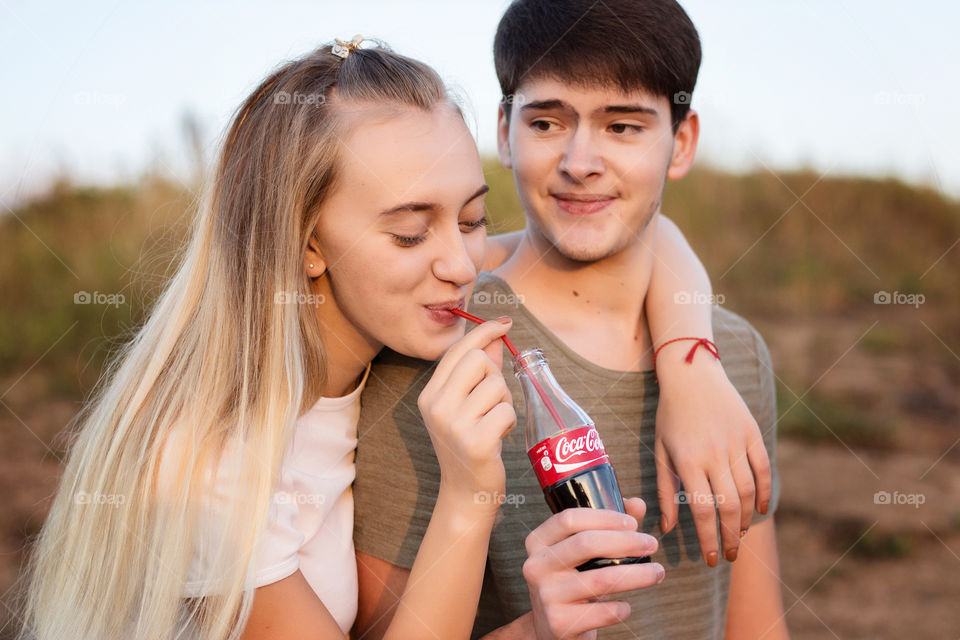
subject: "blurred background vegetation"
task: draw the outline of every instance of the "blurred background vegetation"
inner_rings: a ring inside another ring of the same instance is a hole
[[[668,184],[662,210],[679,224],[708,269],[723,305],[753,321],[770,345],[777,373],[784,496],[778,515],[787,604],[798,604],[802,590],[838,555],[852,549],[858,562],[881,563],[885,580],[896,581],[897,571],[924,561],[942,565],[943,554],[928,556],[922,551],[960,541],[960,514],[955,476],[960,456],[956,447],[960,377],[960,313],[956,283],[960,265],[960,204],[934,191],[897,181],[820,175],[811,171],[732,174],[701,166],[681,181]],[[4,306],[0,319],[0,449],[4,458],[0,479],[10,501],[0,517],[4,564],[0,568],[0,590],[13,584],[29,540],[41,526],[67,444],[67,424],[97,380],[107,359],[144,319],[184,245],[196,205],[194,188],[152,170],[134,183],[108,188],[81,186],[62,178],[43,195],[0,217],[0,287]],[[523,216],[512,187],[512,176],[494,160],[486,161],[491,234],[523,227]],[[869,498],[877,490],[908,486],[931,463],[921,479],[937,510],[921,521],[884,515]],[[868,569],[844,572],[842,566],[829,576],[839,590],[876,580]],[[923,294],[921,306],[874,303],[878,292]],[[804,621],[804,607],[790,608],[791,627],[817,638],[817,621]],[[82,293],[112,296],[111,301],[82,304]],[[819,588],[805,598],[830,598],[830,589],[818,580]],[[848,612],[838,610],[829,627],[842,629]],[[895,470],[910,468],[909,475],[896,481]],[[940,598],[960,595],[938,587]],[[912,567],[903,588],[915,584]]]

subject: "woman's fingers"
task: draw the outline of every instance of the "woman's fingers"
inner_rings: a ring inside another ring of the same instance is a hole
[[[756,493],[753,475],[745,455],[741,455],[731,460],[730,464],[732,476],[739,496],[740,510],[740,534],[744,533],[749,527],[753,518]]]
[[[655,464],[656,468],[658,501],[661,512],[661,532],[666,534],[677,524],[679,506],[677,500],[677,496],[680,489],[680,480],[677,474],[672,461],[661,440],[657,439],[655,443]]]
[[[439,389],[439,393],[443,396],[456,399],[457,405],[456,409],[460,410],[460,406],[484,380],[491,378],[505,385],[501,371],[486,353],[479,349],[473,349],[463,354],[457,365],[450,373],[446,381]],[[474,417],[479,417],[482,413],[470,414]]]
[[[725,558],[731,562],[736,559],[740,539],[739,535],[740,527],[740,502],[737,487],[733,480],[729,467],[725,464],[711,471],[709,481],[713,489],[714,498],[716,503],[716,510],[719,514],[722,552]],[[711,523],[714,517],[711,513]],[[712,511],[714,505],[710,505]]]
[[[512,323],[508,318],[504,323],[497,321],[488,321],[468,332],[449,349],[440,360],[430,381],[440,386],[446,382],[452,371],[456,369],[459,362],[466,353],[474,349],[482,350],[496,340],[507,333]]]
[[[714,496],[706,475],[700,468],[686,469],[680,468],[681,481],[684,488],[683,501],[688,505],[693,518],[702,553],[708,565],[712,567],[717,566],[719,555],[719,548],[716,530],[716,508],[714,502]]]
[[[770,460],[759,429],[754,422],[754,427],[747,437],[747,458],[753,474],[756,494],[756,508],[759,513],[766,514],[772,494],[772,481]]]

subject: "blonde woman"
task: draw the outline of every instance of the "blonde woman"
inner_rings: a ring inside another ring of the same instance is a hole
[[[422,359],[442,358],[418,403],[433,442],[442,472],[440,495],[410,577],[384,635],[390,638],[469,638],[497,505],[474,497],[505,490],[499,441],[517,420],[500,369],[500,337],[509,329],[510,319],[488,322],[468,333],[449,309],[465,305],[485,258],[484,178],[476,146],[437,74],[427,66],[380,47],[360,47],[357,40],[323,47],[272,72],[245,101],[228,129],[220,156],[179,269],[134,340],[124,350],[81,417],[57,496],[31,556],[21,637],[40,640],[109,639],[344,638],[357,614],[357,571],[352,540],[352,480],[359,398],[371,361],[383,346]],[[657,564],[631,568],[625,589],[657,584]],[[632,524],[625,543],[647,551],[657,543]],[[503,260],[510,239],[497,243],[493,261]],[[691,259],[679,249],[672,254],[687,268]]]
[[[382,49],[356,50],[352,44],[342,58],[329,45],[278,69],[243,103],[227,134],[213,180],[180,267],[136,338],[129,344],[83,417],[55,501],[33,554],[24,635],[44,640],[199,637],[207,640],[241,636],[258,586],[299,575],[300,597],[322,598],[325,608],[302,633],[311,637],[344,637],[356,612],[356,577],[349,492],[360,390],[370,361],[383,345],[423,358],[444,357],[431,384],[435,392],[423,401],[425,412],[450,418],[430,423],[447,481],[421,556],[422,580],[410,588],[391,628],[392,637],[467,637],[474,617],[493,510],[473,499],[474,492],[504,490],[498,440],[516,419],[500,370],[498,338],[510,325],[492,321],[463,337],[463,325],[447,310],[468,296],[484,257],[484,179],[476,146],[438,76],[425,65]],[[410,253],[409,209],[430,218],[435,230],[426,252]],[[123,496],[108,504],[85,496]],[[298,599],[287,597],[288,611],[297,612]]]

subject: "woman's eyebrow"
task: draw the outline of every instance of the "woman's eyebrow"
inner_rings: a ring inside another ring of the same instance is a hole
[[[490,189],[489,185],[484,184],[472,195],[464,201],[464,205],[483,195],[487,193]]]
[[[415,201],[411,201],[390,208],[380,212],[377,216],[387,216],[399,213],[429,211],[435,211],[442,208],[439,204],[431,202]],[[489,185],[485,184],[464,201],[464,205],[489,191]]]

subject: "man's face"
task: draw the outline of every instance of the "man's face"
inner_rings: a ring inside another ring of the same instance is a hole
[[[689,166],[696,143],[696,115],[686,118],[675,139],[670,120],[670,106],[666,97],[656,97],[640,91],[625,94],[615,88],[574,86],[547,77],[525,81],[518,89],[508,125],[501,108],[498,131],[500,159],[513,172],[519,196],[526,213],[528,230],[569,259],[581,262],[598,261],[618,253],[636,243],[659,208],[666,178],[680,178]]]

